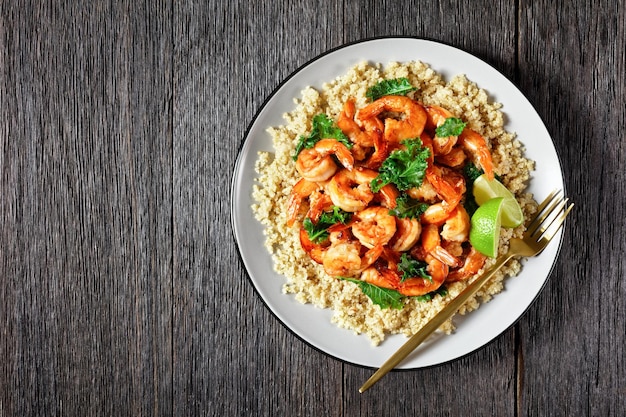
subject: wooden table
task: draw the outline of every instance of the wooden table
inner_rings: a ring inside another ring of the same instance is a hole
[[[3,0],[0,11],[0,416],[58,415],[363,416],[445,415],[482,416],[626,416],[626,341],[625,184],[626,8],[622,2],[577,0],[558,6],[551,1],[416,2],[344,1],[195,1],[43,2]],[[240,261],[230,224],[230,184],[233,167],[247,127],[260,105],[285,77],[324,51],[355,40],[384,35],[414,36],[439,41],[472,53],[498,69],[521,89],[544,120],[560,156],[570,197],[576,204],[557,264],[543,292],[517,324],[484,348],[459,360],[429,369],[392,373],[364,395],[357,392],[372,370],[340,362],[305,344],[276,320],[256,294]]]

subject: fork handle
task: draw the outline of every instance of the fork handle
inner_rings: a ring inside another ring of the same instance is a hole
[[[509,251],[504,255],[498,257],[495,264],[484,273],[469,284],[459,295],[454,298],[427,323],[416,333],[412,336],[367,380],[359,390],[362,393],[371,387],[382,377],[395,367],[412,352],[429,336],[454,314],[458,311],[461,306],[470,298],[476,294],[484,285],[514,254]]]

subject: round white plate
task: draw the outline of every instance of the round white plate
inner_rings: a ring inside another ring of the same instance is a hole
[[[515,132],[526,148],[526,156],[537,163],[529,189],[539,201],[555,189],[564,189],[562,170],[554,145],[544,124],[530,103],[510,81],[489,65],[464,51],[436,42],[411,38],[377,38],[347,45],[319,56],[296,71],[277,88],[261,107],[248,129],[246,137],[235,165],[231,191],[232,225],[241,256],[253,284],[263,301],[278,319],[297,336],[319,350],[343,361],[366,367],[378,367],[407,340],[403,335],[389,336],[381,345],[374,347],[365,335],[356,335],[351,331],[340,328],[330,322],[331,311],[296,302],[293,295],[284,295],[281,290],[286,279],[274,271],[271,257],[264,248],[263,226],[254,218],[251,208],[253,201],[251,194],[255,176],[254,166],[258,151],[273,151],[272,142],[266,128],[285,124],[282,115],[294,108],[294,98],[299,98],[302,90],[309,85],[321,90],[322,84],[346,73],[350,67],[365,60],[385,64],[389,62],[419,60],[428,64],[447,80],[461,72],[490,94],[490,100],[502,103],[508,131]],[[453,335],[432,337],[404,361],[398,368],[408,369],[432,366],[464,356],[487,344],[510,327],[524,313],[543,287],[557,258],[562,236],[561,232],[555,241],[539,256],[525,261],[520,276],[506,280],[504,291],[472,313],[454,318],[457,329]]]

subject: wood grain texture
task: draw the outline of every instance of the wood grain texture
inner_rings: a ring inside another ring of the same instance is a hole
[[[2,340],[1,415],[88,415],[125,413],[142,414],[171,410],[171,280],[172,158],[171,149],[171,33],[168,5],[135,6],[135,2],[93,5],[3,2],[2,17],[2,169]]]
[[[315,2],[197,1],[43,2],[4,0],[0,10],[0,417],[40,415],[374,416],[381,415],[459,416],[626,415],[626,335],[624,209],[626,148],[624,142],[626,8],[620,3],[574,1],[559,5],[549,1],[407,2],[319,0]],[[253,289],[239,256],[230,225],[230,193],[232,170],[247,127],[267,96],[292,72],[326,50],[364,38],[389,35],[412,36],[439,41],[465,50],[488,62],[520,87],[547,125],[564,167],[568,193],[576,204],[554,272],[538,299],[516,325],[479,351],[454,362],[422,370],[393,372],[364,395],[357,390],[373,371],[334,360],[295,337],[268,310]]]
[[[625,250],[624,229],[624,198],[626,194],[623,169],[626,155],[626,146],[623,135],[625,124],[624,99],[626,95],[624,42],[626,9],[623,4],[604,2],[570,4],[560,7],[548,2],[535,2],[520,9],[520,38],[534,39],[534,43],[523,43],[520,52],[521,86],[544,120],[561,157],[568,193],[577,205],[567,229],[559,261],[545,289],[520,325],[521,343],[520,354],[524,357],[525,368],[520,415],[623,415],[625,411],[626,378],[624,317],[626,304],[626,284],[623,278],[626,267],[622,254]],[[545,367],[530,364],[551,364]]]

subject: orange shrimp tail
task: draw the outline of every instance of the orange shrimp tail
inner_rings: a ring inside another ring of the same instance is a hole
[[[445,178],[442,170],[443,169],[435,165],[434,165],[426,169],[426,178],[433,187],[438,195],[446,202],[448,211],[450,211],[456,207],[460,202],[465,191],[465,182],[461,176],[450,176],[450,178]]]
[[[400,287],[400,277],[396,271],[391,269],[383,262],[376,262],[374,265],[364,271],[362,275],[362,279],[369,283],[378,287],[396,290]]]
[[[465,128],[459,137],[461,144],[465,150],[472,154],[476,162],[484,172],[489,180],[493,180],[494,178],[493,163],[491,153],[483,136],[471,129]]]
[[[323,264],[323,256],[324,248],[320,245],[312,242],[309,238],[308,234],[305,229],[300,229],[299,238],[300,236],[300,242],[303,249],[316,263]]]
[[[297,219],[301,205],[304,199],[310,196],[313,192],[319,188],[318,184],[307,180],[302,177],[293,187],[290,193],[287,204],[287,209],[288,219],[287,224],[290,228],[294,224]]]
[[[462,261],[458,258],[454,256],[440,245],[437,245],[431,253],[433,257],[437,258],[441,262],[451,267],[459,267],[462,265]]]
[[[370,136],[373,140],[374,147],[374,151],[364,163],[363,166],[369,169],[378,170],[384,161],[390,154],[390,149],[388,145],[388,142],[384,140],[382,134],[375,133]]]
[[[424,295],[436,290],[444,283],[449,271],[449,266],[431,256],[427,256],[427,260],[428,266],[427,271],[431,276],[431,280],[417,277],[407,279],[401,282],[398,291],[402,294],[408,296],[419,296]]]
[[[332,201],[328,195],[325,193],[319,192],[313,192],[309,198],[309,211],[307,215],[312,220],[315,222],[320,218],[321,214],[332,206]]]
[[[401,113],[405,116],[401,119],[385,118],[384,139],[391,143],[398,143],[405,139],[412,139],[420,136],[424,129],[427,119],[427,113],[423,106],[416,101],[408,97],[404,96],[389,95],[382,97],[362,108],[357,116],[361,120],[377,117],[385,111]]]
[[[382,254],[384,250],[384,245],[377,245],[367,251],[362,258],[361,270],[370,266],[379,259]]]
[[[446,282],[454,282],[458,281],[465,280],[474,275],[482,268],[486,260],[486,256],[482,254],[472,247],[469,252],[462,267],[458,269],[451,270],[446,279]]]

